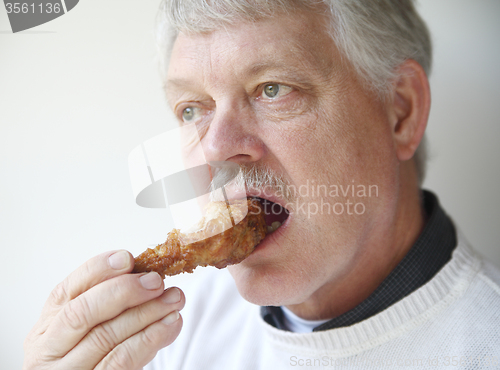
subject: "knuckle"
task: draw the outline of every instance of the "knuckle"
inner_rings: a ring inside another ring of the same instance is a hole
[[[130,275],[125,275],[117,277],[111,280],[110,292],[116,300],[128,302],[132,298],[137,295],[137,290],[131,280]]]
[[[68,294],[67,283],[66,279],[60,283],[54,288],[50,294],[49,299],[51,302],[57,305],[61,305],[67,302],[70,298]]]
[[[31,331],[24,340],[23,343],[23,348],[26,354],[27,353],[28,353],[32,342],[31,335]]]
[[[91,344],[96,348],[104,353],[107,353],[118,345],[119,341],[116,333],[110,325],[104,325],[104,324],[96,327],[88,334]]]
[[[158,332],[159,331],[146,330],[142,332],[141,336],[141,340],[147,348],[148,347],[156,347],[161,341],[161,337]]]
[[[80,331],[87,330],[91,328],[90,321],[91,312],[89,303],[85,296],[81,296],[76,300],[72,300],[66,305],[64,307],[62,311],[62,319],[64,323],[72,329],[76,331]]]
[[[137,321],[141,322],[145,322],[149,321],[151,313],[151,310],[150,310],[148,305],[143,304],[135,307],[135,312]]]
[[[95,275],[96,273],[92,267],[95,265],[89,260],[82,265],[82,270],[81,275],[85,277],[89,277]]]
[[[138,302],[142,302],[144,297],[148,294],[142,287],[138,281],[138,276],[127,274],[118,277],[112,280],[112,284],[110,288],[111,293],[116,300],[121,302],[129,308],[133,306],[136,306]]]
[[[124,276],[120,278],[118,278],[113,280],[113,284],[112,287],[113,293],[116,298],[127,298],[130,296],[134,295],[134,290],[129,277],[128,276]]]
[[[132,356],[133,350],[127,343],[123,343],[125,344],[119,348],[111,353],[111,355],[103,368],[106,369],[117,370],[130,369],[131,365],[134,364],[134,360]]]
[[[23,361],[23,365],[22,370],[34,370],[52,368],[54,367],[50,367],[54,362],[54,358],[51,357],[44,352],[43,348],[37,346],[33,348],[29,348],[29,350],[25,351],[25,355]]]

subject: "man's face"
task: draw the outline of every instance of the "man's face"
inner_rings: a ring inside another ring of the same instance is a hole
[[[288,305],[299,304],[340,283],[373,262],[370,246],[380,241],[385,234],[391,233],[398,186],[397,177],[398,167],[385,105],[358,80],[352,68],[340,55],[327,32],[326,21],[316,14],[301,12],[252,23],[243,23],[206,34],[180,34],[174,44],[167,79],[167,91],[169,102],[180,122],[197,123],[206,161],[231,161],[241,164],[263,166],[282,176],[299,191],[298,203],[289,207],[291,214],[283,226],[273,233],[243,262],[229,268],[240,292],[247,300],[260,305]]]

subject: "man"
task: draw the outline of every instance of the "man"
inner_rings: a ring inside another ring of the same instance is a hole
[[[138,369],[147,364],[163,346],[148,369],[242,369],[307,367],[314,368],[383,368],[391,366],[422,368],[495,368],[500,356],[498,320],[500,271],[477,257],[440,207],[435,195],[420,190],[419,184],[424,176],[422,142],[430,107],[428,76],[431,56],[429,37],[410,0],[252,1],[164,1],[159,29],[168,52],[165,81],[167,98],[180,124],[196,124],[207,161],[231,161],[248,170],[251,196],[267,187],[265,198],[286,207],[291,213],[282,226],[268,236],[245,261],[229,268],[232,279],[224,272],[208,270],[187,295],[184,330],[179,312],[184,306],[184,294],[177,288],[166,289],[156,272],[139,276],[128,274],[134,265],[131,255],[123,251],[105,253],[87,262],[54,290],[26,343],[25,369],[45,368],[105,368]],[[276,183],[286,184],[291,196],[279,192]]]

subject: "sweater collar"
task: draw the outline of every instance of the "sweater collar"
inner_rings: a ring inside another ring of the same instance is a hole
[[[369,318],[351,326],[300,334],[278,329],[268,324],[263,320],[259,320],[264,332],[266,342],[271,351],[278,350],[283,350],[293,355],[312,358],[320,358],[325,355],[335,359],[363,354],[367,351],[398,338],[406,338],[410,347],[415,339],[415,332],[421,328],[428,329],[430,325],[436,325],[446,314],[447,309],[456,304],[469,290],[481,267],[481,261],[472,250],[459,230],[457,230],[457,246],[453,252],[451,260],[428,282],[412,293],[381,312]]]

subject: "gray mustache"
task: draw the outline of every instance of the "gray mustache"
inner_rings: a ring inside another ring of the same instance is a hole
[[[280,194],[288,201],[292,202],[294,197],[290,187],[290,183],[286,180],[284,176],[277,174],[272,170],[265,166],[256,164],[248,165],[240,165],[230,162],[210,162],[213,177],[210,186],[210,191],[214,192],[230,184],[238,189],[247,190],[255,189],[260,190],[273,191]]]

